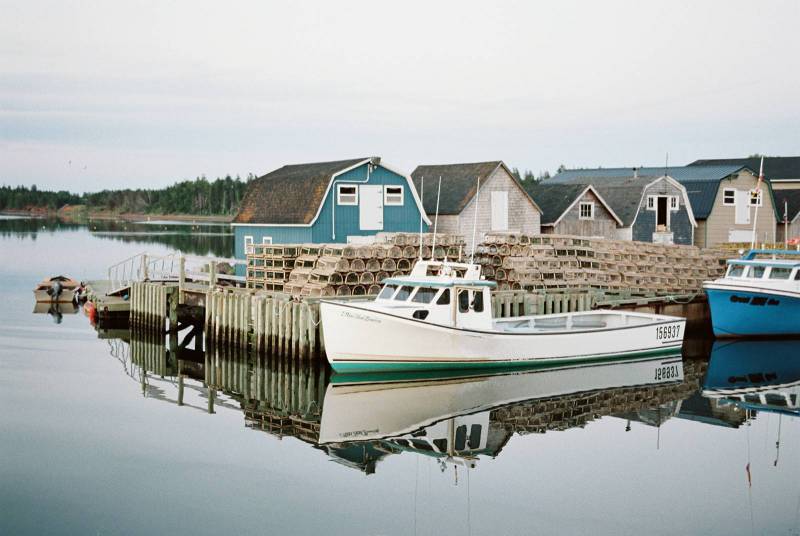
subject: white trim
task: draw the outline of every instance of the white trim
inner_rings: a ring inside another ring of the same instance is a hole
[[[724,188],[723,190],[723,194],[722,205],[725,206],[736,206],[736,193],[737,189],[735,188]],[[731,203],[726,202],[726,200],[725,196],[727,192],[733,192],[733,202]]]
[[[621,228],[625,226],[622,221],[594,187],[592,185],[588,185],[562,213],[556,221],[552,223],[553,226],[557,225],[575,205],[588,191],[592,192],[611,215]]]
[[[262,236],[262,245],[272,245],[273,243],[273,238],[270,236]]]
[[[244,255],[252,254],[254,251],[254,235],[246,235],[243,237]]]
[[[595,203],[592,201],[580,201],[578,208],[578,214],[579,220],[595,220]],[[589,215],[584,217],[582,213],[584,206],[589,206]]]
[[[341,182],[336,185],[336,195],[335,204],[339,206],[359,206],[359,189],[358,185],[354,184],[350,184],[346,182]],[[342,202],[342,195],[353,196],[354,200],[351,202]],[[351,193],[342,194],[342,188],[352,188],[354,191]]]
[[[748,203],[748,207],[763,207],[763,202],[764,198],[763,193],[763,189],[758,189],[754,188],[749,190],[750,196]],[[758,190],[758,199],[756,204],[753,204],[752,199],[752,194]]]
[[[389,206],[403,206],[405,197],[405,187],[401,185],[393,185],[385,184],[383,194],[384,192],[384,207]],[[398,194],[400,198],[398,202],[389,202],[389,196],[397,196]],[[399,195],[398,193],[389,194],[388,191],[391,188],[400,189]]]
[[[647,197],[646,210],[653,211],[657,210],[656,209],[656,202],[655,200],[656,196],[652,195],[648,195]]]
[[[433,223],[425,212],[422,202],[415,187],[411,176],[388,164],[381,161],[380,166],[381,166],[390,171],[405,178],[409,186],[409,190],[412,194],[414,200],[426,224],[430,225]]]
[[[669,205],[669,210],[672,211],[677,211],[681,208],[680,207],[678,196],[670,196]]]
[[[684,205],[686,209],[693,227],[697,227],[697,222],[694,216],[692,207],[688,197],[688,192],[683,185],[673,178],[667,175],[663,175],[650,183],[649,183],[643,187],[642,195],[635,215],[631,223],[631,227],[634,225],[637,219],[648,188],[664,178],[667,182],[675,187],[682,192],[682,196],[684,200]]]

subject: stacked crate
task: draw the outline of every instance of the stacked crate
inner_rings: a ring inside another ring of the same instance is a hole
[[[476,261],[482,265],[482,273],[488,278],[496,281],[500,290],[524,289],[533,291],[563,289],[599,289],[613,291],[627,291],[649,295],[700,292],[703,282],[724,274],[724,252],[704,250],[691,246],[662,245],[638,242],[555,235],[527,235],[507,233],[488,234],[476,248]]]
[[[464,255],[464,239],[456,235],[438,234],[434,243],[433,234],[422,234],[422,248],[420,248],[420,234],[404,233],[381,233],[372,244],[295,245],[284,249],[295,255],[281,257],[283,269],[280,289],[275,282],[269,288],[265,275],[269,271],[268,263],[278,261],[264,252],[278,246],[257,246],[252,255],[248,255],[248,287],[286,292],[296,297],[353,296],[375,295],[380,291],[381,284],[387,277],[408,275],[421,254],[426,259],[433,255],[435,259],[456,261]]]
[[[300,254],[303,246],[292,244],[255,244],[247,255],[247,287],[282,292],[289,281],[290,274],[294,268],[296,260]]]

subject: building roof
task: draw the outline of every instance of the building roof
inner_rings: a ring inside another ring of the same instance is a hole
[[[591,185],[577,184],[548,184],[549,180],[540,182],[525,184],[525,188],[529,195],[536,200],[542,211],[541,221],[542,225],[555,225],[565,213],[587,190],[591,189],[603,205],[621,225],[625,225],[624,219],[619,216],[611,204],[599,190]],[[616,197],[616,192],[611,191],[606,193]]]
[[[312,223],[325,196],[329,185],[334,175],[360,164],[371,161],[378,163],[381,159],[360,158],[339,161],[290,165],[284,166],[250,182],[239,211],[233,222],[241,224],[251,223],[262,224],[308,224]]]
[[[682,184],[686,189],[695,217],[699,219],[706,219],[712,210],[719,185],[719,181],[745,168],[750,167],[740,164],[672,167],[666,169],[666,174]],[[665,174],[665,167],[642,167],[635,170],[631,168],[574,169],[560,172],[548,181],[554,183],[570,183],[593,184],[602,193],[604,188],[610,186],[625,186],[626,182],[633,179],[634,173],[638,175],[638,180],[644,179],[647,184]],[[614,207],[614,201],[606,196],[607,201]],[[618,214],[624,221],[626,219],[620,210]],[[617,195],[630,195],[630,193],[618,192]]]
[[[779,216],[779,221],[783,221],[784,212],[784,208],[787,207],[787,216],[789,221],[794,221],[800,211],[800,190],[793,189],[789,190],[785,190],[774,190],[773,193],[776,205],[776,212]]]
[[[764,157],[764,175],[767,180],[800,180],[800,156],[792,157]],[[715,165],[737,165],[746,167],[752,170],[757,174],[760,167],[761,157],[750,157],[748,158],[718,159],[703,159],[693,162],[688,166],[693,167]]]
[[[431,215],[436,213],[437,205],[438,179],[442,178],[438,214],[443,215],[457,215],[461,213],[477,192],[477,182],[479,178],[482,183],[493,174],[498,167],[503,167],[526,195],[528,194],[516,178],[509,172],[502,161],[491,161],[487,162],[435,165],[420,165],[412,173],[413,183],[423,199],[423,205],[427,214]],[[423,193],[422,181],[423,177],[426,186]],[[538,208],[537,204],[531,199],[532,203]]]

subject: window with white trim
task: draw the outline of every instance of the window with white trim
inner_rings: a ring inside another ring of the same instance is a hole
[[[337,184],[337,205],[358,205],[358,189],[357,185]]]
[[[253,245],[254,243],[254,239],[252,235],[246,235],[248,236],[244,236],[244,253],[245,255],[254,253],[254,249]]]
[[[273,241],[272,237],[269,237],[265,236],[263,237],[262,238],[262,244],[272,245]]]
[[[723,205],[728,206],[735,206],[736,202],[736,189],[726,188],[723,191]]]
[[[404,203],[404,186],[394,186],[386,185],[384,188],[384,206],[402,206]]]
[[[763,206],[763,190],[759,189],[754,189],[750,191],[749,204],[751,206],[756,206],[760,207]]]
[[[579,219],[586,220],[594,219],[594,202],[581,202],[579,206]]]
[[[670,209],[673,210],[677,210],[679,207],[678,201],[678,197],[676,196],[671,196],[670,201]]]
[[[655,210],[655,200],[654,196],[648,196],[647,201],[647,209],[650,210]]]

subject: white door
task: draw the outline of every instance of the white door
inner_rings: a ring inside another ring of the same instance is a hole
[[[491,230],[500,231],[508,230],[508,191],[491,191]]]
[[[736,213],[735,222],[737,225],[750,224],[750,193],[746,190],[736,190],[736,208],[735,206]]]
[[[359,192],[359,217],[361,230],[383,230],[383,189],[381,185],[361,185]]]

